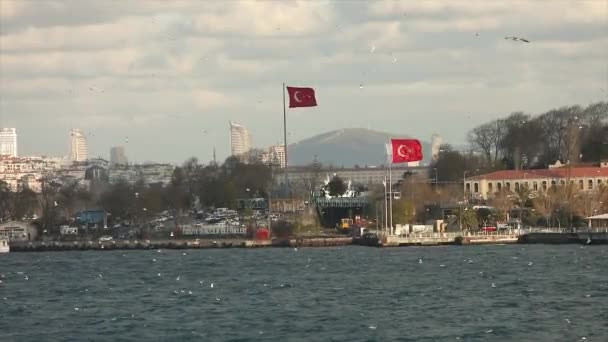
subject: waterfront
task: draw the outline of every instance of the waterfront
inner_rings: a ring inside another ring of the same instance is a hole
[[[289,341],[333,340],[372,341],[400,340],[405,341],[488,341],[578,341],[601,341],[608,335],[608,276],[605,265],[608,249],[603,246],[504,245],[490,246],[379,249],[358,247],[314,248],[174,250],[11,253],[0,256],[0,316],[0,341],[78,340],[113,340],[246,341],[250,340]]]

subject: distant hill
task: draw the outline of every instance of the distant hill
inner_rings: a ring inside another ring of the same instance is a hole
[[[293,144],[288,145],[288,161],[289,165],[303,165],[310,164],[316,156],[317,160],[326,165],[332,164],[335,166],[351,167],[355,165],[380,165],[386,163],[385,150],[384,144],[388,142],[391,137],[407,138],[408,134],[394,134],[382,132],[361,128],[347,128],[333,131],[317,135]],[[421,140],[423,147],[424,161],[430,160],[430,143]]]

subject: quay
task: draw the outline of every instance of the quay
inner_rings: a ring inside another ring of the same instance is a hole
[[[271,240],[250,240],[242,238],[190,239],[138,240],[90,241],[13,241],[9,243],[11,252],[35,252],[79,250],[83,251],[92,250],[135,250],[158,249],[196,249],[229,248],[312,247],[331,247],[353,245],[376,247],[431,246],[454,245],[526,244],[570,244],[603,245],[608,244],[608,229],[583,231],[578,232],[542,230],[523,231],[466,233],[462,232],[438,233],[423,233],[400,235],[371,234],[361,237],[333,236],[320,237],[278,238]]]
[[[222,248],[255,248],[278,247],[324,247],[352,245],[352,238],[348,237],[331,237],[329,238],[274,239],[270,240],[223,239],[209,240],[196,239],[154,240],[136,240],[94,241],[14,241],[10,243],[10,252],[35,252],[58,251],[81,250],[81,251],[94,250],[102,251],[109,250],[136,250],[159,249],[199,249]]]

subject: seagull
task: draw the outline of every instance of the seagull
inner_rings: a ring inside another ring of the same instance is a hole
[[[479,33],[477,32],[475,32],[475,36],[479,37]]]
[[[526,39],[518,37],[511,36],[507,36],[503,39],[509,39],[515,41],[519,41],[529,43],[530,41]]]

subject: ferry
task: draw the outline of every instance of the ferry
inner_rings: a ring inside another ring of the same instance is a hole
[[[6,239],[0,239],[0,253],[8,253],[10,250],[9,245],[9,241]]]

